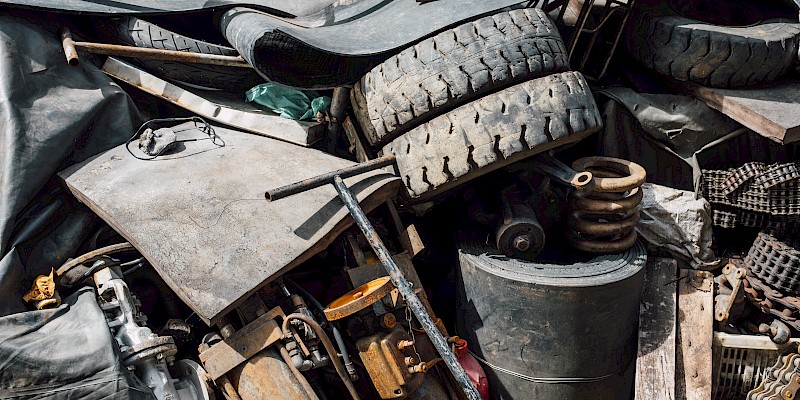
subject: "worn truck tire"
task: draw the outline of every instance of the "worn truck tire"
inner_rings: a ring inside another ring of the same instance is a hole
[[[404,50],[372,69],[355,86],[352,92],[352,100],[356,117],[363,128],[370,145],[382,145],[424,121],[483,95],[525,80],[569,69],[565,46],[557,30],[544,12],[538,9],[526,8],[499,13],[466,23],[438,34]]]
[[[800,24],[796,20],[777,18],[755,21],[747,26],[728,26],[706,23],[683,15],[675,9],[674,2],[659,1],[654,4],[638,4],[633,10],[628,28],[626,45],[630,54],[649,68],[680,81],[689,81],[712,87],[732,87],[753,85],[773,81],[788,72],[796,61],[800,39]]]
[[[528,156],[580,139],[601,128],[602,124],[600,113],[584,78],[579,72],[564,72],[531,80],[483,97],[441,115],[411,130],[383,147],[383,154],[393,153],[396,157],[399,174],[406,186],[410,199],[420,199],[431,197],[454,186]]]
[[[97,26],[104,40],[109,40],[117,44],[146,48],[183,51],[206,54],[233,56],[240,55],[235,49],[198,40],[176,33],[144,20],[134,17],[106,19]],[[136,58],[125,58],[131,62],[162,78],[201,87],[244,91],[255,85],[264,81],[256,72],[249,68],[234,67]]]

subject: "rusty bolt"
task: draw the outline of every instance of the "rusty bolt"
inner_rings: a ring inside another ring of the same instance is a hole
[[[519,251],[524,252],[529,249],[531,244],[531,240],[530,235],[526,234],[521,234],[514,239],[512,244],[515,249]]]
[[[417,362],[415,358],[411,357],[405,357],[404,361],[407,366],[411,366],[417,364]]]
[[[410,374],[419,373],[423,373],[427,371],[427,365],[426,363],[422,363],[412,366],[411,365],[408,369]]]
[[[391,329],[395,327],[396,325],[396,317],[393,315],[395,314],[387,313],[380,318],[380,325],[385,329]]]
[[[406,348],[414,346],[414,341],[412,340],[402,340],[397,343],[397,348],[401,351],[405,349]]]
[[[789,390],[788,389],[785,393],[785,398],[790,399],[794,398],[793,397],[793,395],[791,391]]]

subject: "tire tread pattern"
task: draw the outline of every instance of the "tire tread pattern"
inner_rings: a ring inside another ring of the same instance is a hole
[[[419,124],[439,114],[487,93],[532,78],[569,70],[565,46],[557,30],[545,13],[538,9],[524,8],[484,17],[438,34],[405,49],[368,72],[354,87],[353,101],[357,119],[364,128],[368,141],[373,145],[384,144]]]

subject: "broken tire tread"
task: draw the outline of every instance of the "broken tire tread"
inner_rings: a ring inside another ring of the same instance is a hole
[[[499,13],[466,23],[438,34],[404,50],[372,69],[354,86],[353,101],[357,119],[364,128],[368,141],[373,145],[381,145],[435,116],[488,93],[528,79],[569,70],[565,46],[556,29],[545,13],[538,9],[526,8]]]
[[[443,188],[457,180],[461,183],[504,165],[509,159],[539,153],[546,144],[569,142],[572,135],[587,134],[602,128],[602,119],[584,77],[579,72],[565,72],[527,81],[473,101],[437,117],[415,128],[389,143],[383,149],[384,154],[392,153],[396,156],[398,170],[411,198],[417,198],[428,192]]]

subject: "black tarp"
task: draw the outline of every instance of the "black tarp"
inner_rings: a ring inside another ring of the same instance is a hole
[[[142,122],[136,107],[124,91],[89,62],[73,68],[66,63],[54,24],[29,21],[3,14],[0,18],[0,398],[140,398],[147,395],[147,388],[132,390],[137,385],[119,363],[112,337],[91,290],[84,289],[64,299],[64,304],[57,309],[34,311],[21,300],[37,275],[47,274],[76,253],[98,221],[92,213],[75,202],[54,178],[56,171],[124,142]]]

